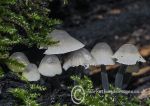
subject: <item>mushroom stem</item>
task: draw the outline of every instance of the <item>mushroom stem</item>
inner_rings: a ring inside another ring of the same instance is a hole
[[[79,78],[83,78],[84,75],[83,75],[82,71],[84,70],[82,66],[75,67],[75,68],[74,72],[75,70],[75,75],[79,77]],[[78,84],[76,83],[78,82],[74,81],[74,86]]]
[[[116,75],[115,82],[115,86],[119,88],[122,88],[123,84],[123,78],[125,71],[127,67],[127,65],[123,65],[123,63],[120,67],[120,68]]]
[[[78,66],[80,67],[77,67],[78,76],[81,78],[83,78],[84,75],[83,74],[84,67],[82,66]]]
[[[106,66],[105,65],[101,65],[101,76],[102,86],[104,90],[108,91],[109,89],[109,85],[108,76],[106,70]]]

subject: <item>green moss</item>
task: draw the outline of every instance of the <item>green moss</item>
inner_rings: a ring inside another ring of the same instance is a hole
[[[100,86],[98,90],[94,89],[92,81],[87,77],[85,75],[84,78],[80,79],[82,78],[76,76],[72,76],[71,79],[73,79],[77,84],[77,86],[82,86],[84,90],[85,94],[85,97],[83,103],[82,101],[82,105],[89,106],[114,106],[115,103],[116,105],[119,106],[139,106],[140,104],[140,100],[138,98],[134,97],[133,97],[129,99],[128,96],[121,93],[116,93],[118,94],[110,93],[113,92],[120,92],[120,89],[116,88],[112,86],[110,86],[110,90],[111,92],[109,93],[102,93],[104,92],[100,89],[102,89]],[[83,97],[79,93],[79,97],[81,96],[81,98]],[[115,97],[117,94],[117,98]],[[118,102],[116,103],[114,102]]]
[[[19,72],[23,70],[23,68],[21,68],[21,64],[14,64],[14,61],[12,61],[8,60],[10,55],[9,53],[15,45],[19,45],[21,44],[30,47],[34,45],[35,45],[38,47],[41,45],[52,45],[57,43],[57,41],[53,41],[51,37],[51,39],[47,39],[47,34],[51,32],[52,31],[54,26],[60,23],[60,21],[56,19],[53,19],[49,18],[49,14],[50,10],[44,4],[45,2],[50,3],[45,0],[1,0],[0,3],[0,63],[7,64],[11,65],[11,69],[15,72]]]
[[[34,84],[28,84],[27,88],[26,89],[18,88],[13,88],[8,91],[15,97],[21,101],[21,103],[17,105],[30,106],[40,106],[39,102],[38,104],[36,100],[41,94],[38,92],[46,90],[46,88],[42,86]]]
[[[20,62],[14,59],[8,59],[8,61],[6,61],[7,66],[11,69],[9,70],[13,70],[12,71],[17,73],[22,72],[24,71],[27,65],[27,64],[22,63],[24,62]]]
[[[147,98],[146,103],[148,106],[150,106],[150,98]]]
[[[4,72],[2,68],[0,66],[0,78],[4,76]]]

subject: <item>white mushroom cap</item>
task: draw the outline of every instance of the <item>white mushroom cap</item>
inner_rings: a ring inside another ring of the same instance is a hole
[[[53,40],[58,41],[59,41],[59,43],[55,45],[49,46],[47,50],[46,50],[44,54],[50,55],[53,54],[62,54],[77,50],[84,47],[84,44],[83,44],[74,38],[69,35],[66,31],[60,30],[55,30],[51,32],[49,36],[53,38]]]
[[[112,56],[113,58],[117,59],[117,62],[122,64],[129,65],[133,65],[137,63],[138,62],[146,62],[144,58],[142,57],[138,51],[138,49],[132,44],[124,44],[124,45],[120,47],[118,51]]]
[[[112,58],[113,53],[112,50],[108,44],[104,42],[100,43],[99,43],[94,46],[91,52],[91,53],[96,60],[98,65],[114,65],[115,63]]]
[[[38,69],[36,65],[34,64],[29,64],[25,70],[22,74],[23,78],[24,77],[29,81],[38,81],[40,78],[40,72],[39,74]]]
[[[67,57],[63,66],[64,69],[66,70],[71,67],[81,66],[79,65],[83,66],[88,67],[91,65],[96,65],[96,61],[95,60],[92,56],[89,51],[84,48],[81,49],[70,53],[70,55],[68,57],[68,59]]]
[[[20,62],[26,65],[28,65],[30,63],[28,59],[24,53],[20,52],[17,52],[13,53],[10,57],[11,59],[15,59]]]
[[[46,55],[42,60],[38,69],[39,71],[42,75],[52,77],[56,75],[57,74],[61,74],[62,73],[62,69],[61,64],[57,56],[55,55]]]
[[[23,64],[26,66],[24,67],[20,67],[9,63],[7,64],[9,68],[15,72],[23,72],[27,66],[29,64],[30,64],[29,60],[28,59],[24,53],[20,52],[17,52],[13,53],[10,57],[10,59],[14,59],[18,61],[18,62]]]

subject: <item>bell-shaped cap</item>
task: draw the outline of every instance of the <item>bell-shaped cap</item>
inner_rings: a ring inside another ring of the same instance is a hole
[[[84,47],[86,45],[82,44],[82,43],[71,36],[65,31],[63,30],[55,30],[51,32],[49,36],[53,38],[53,40],[58,41],[60,42],[58,44],[49,46],[47,50],[46,50],[44,54],[50,55],[55,54],[62,54],[77,50]]]
[[[60,61],[56,55],[46,55],[42,60],[40,64],[38,69],[41,75],[42,74],[44,76],[51,77],[56,76],[54,75],[61,74],[62,73],[62,69]]]
[[[36,65],[34,64],[29,64],[25,70],[22,74],[23,77],[29,81],[38,81],[40,78],[40,72],[39,74],[38,69]]]
[[[145,60],[140,54],[137,48],[132,44],[124,44],[124,45],[120,47],[118,51],[112,56],[113,58],[117,59],[117,62],[122,64],[129,65],[134,65],[138,62],[147,62]]]
[[[104,42],[100,43],[99,43],[94,46],[91,52],[91,53],[96,60],[97,64],[100,65],[114,65],[115,63],[113,59],[112,58],[113,53],[112,50],[108,44]]]
[[[14,53],[10,56],[10,60],[11,59],[17,60],[20,64],[21,63],[25,65],[25,67],[21,67],[11,64],[7,64],[9,68],[15,72],[23,72],[27,65],[30,64],[29,60],[28,59],[24,53],[20,52],[16,52]]]
[[[70,68],[71,67],[81,66],[79,65],[84,66],[86,67],[86,68],[90,66],[91,65],[96,65],[96,62],[92,55],[91,55],[89,51],[84,48],[81,49],[70,53],[69,55],[66,59],[64,63],[63,68],[66,70]]]
[[[20,52],[17,52],[13,53],[10,57],[10,58],[15,59],[18,61],[28,65],[30,63],[28,59],[24,53]]]

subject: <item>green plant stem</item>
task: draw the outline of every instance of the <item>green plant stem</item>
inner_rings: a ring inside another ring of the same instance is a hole
[[[108,91],[109,90],[109,86],[108,75],[106,71],[106,66],[105,65],[101,65],[101,76],[102,86],[104,90]]]

